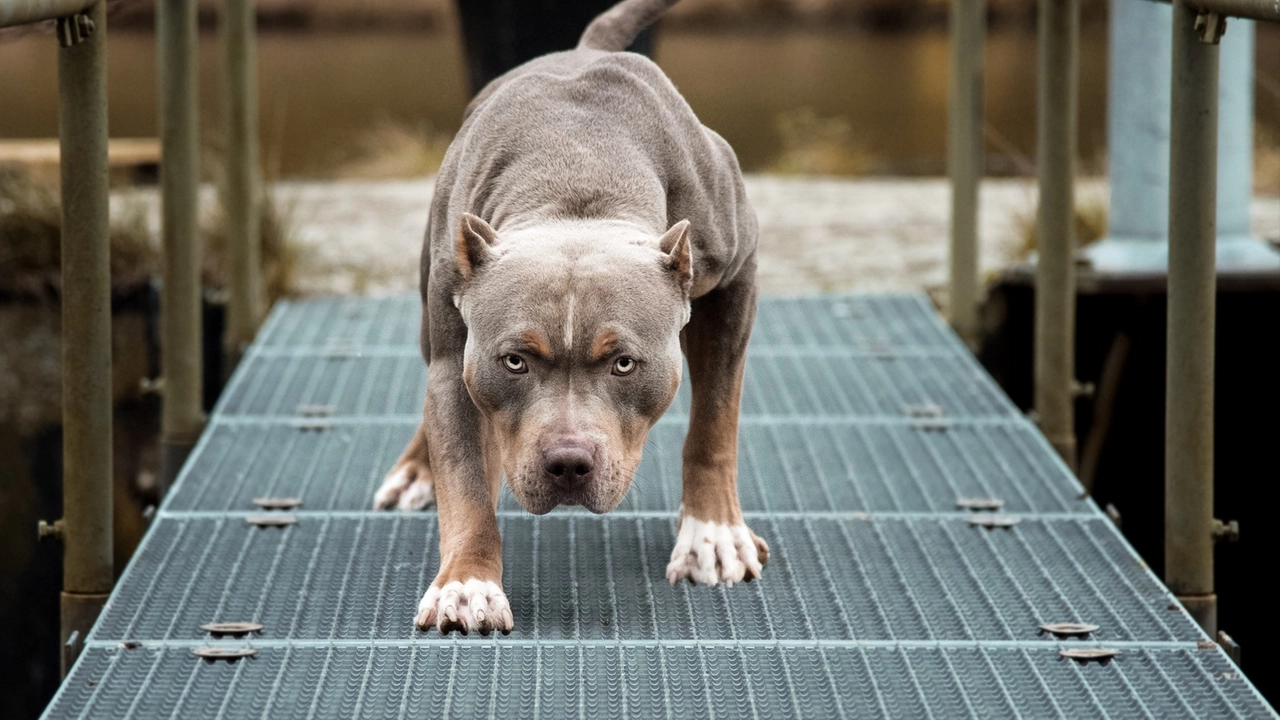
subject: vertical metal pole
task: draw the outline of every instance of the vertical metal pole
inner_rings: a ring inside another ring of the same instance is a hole
[[[952,188],[949,275],[949,323],[962,339],[971,345],[978,341],[979,265],[977,215],[979,182],[983,171],[983,79],[985,23],[985,0],[951,0],[949,18],[951,55],[948,142],[948,167]]]
[[[1170,588],[1211,638],[1216,633],[1213,551],[1213,475],[1216,194],[1219,50],[1212,16],[1205,16],[1208,42],[1200,40],[1196,10],[1185,0],[1174,0],[1171,105],[1168,312],[1165,475],[1166,488],[1165,575]]]
[[[1035,339],[1035,406],[1041,430],[1071,468],[1076,462],[1072,384],[1074,375],[1075,286],[1074,267],[1074,181],[1076,148],[1079,21],[1078,0],[1039,0],[1038,23],[1037,143],[1039,196]]]
[[[195,0],[158,0],[156,6],[158,44],[158,71],[162,158],[161,177],[163,210],[164,274],[161,315],[162,372],[164,380],[161,449],[161,483],[165,488],[173,480],[202,429],[202,319],[200,270],[201,256],[197,224],[198,203],[197,60],[197,33]]]
[[[224,198],[227,220],[227,236],[229,299],[224,345],[227,371],[234,367],[246,346],[252,341],[261,316],[260,241],[258,135],[258,111],[254,4],[252,0],[225,0],[223,20],[227,154],[227,176]]]
[[[108,172],[105,3],[101,0],[84,12],[94,25],[86,40],[59,50],[59,116],[62,210],[62,297],[63,495],[64,585],[61,597],[61,637],[64,648],[73,631],[83,639],[94,623],[113,585],[112,502],[111,301],[109,262]],[[65,676],[76,655],[64,653],[62,671]],[[77,22],[73,17],[58,22]]]

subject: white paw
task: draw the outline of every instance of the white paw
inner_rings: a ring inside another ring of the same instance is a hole
[[[414,621],[416,626],[424,630],[434,626],[444,635],[456,629],[465,634],[473,630],[487,636],[494,629],[506,634],[513,628],[513,616],[505,594],[499,585],[493,582],[471,579],[465,582],[452,581],[439,588],[433,584],[425,594],[420,603]]]
[[[681,579],[687,579],[691,582],[712,585],[722,582],[729,586],[744,580],[748,581],[760,577],[769,552],[767,544],[759,538],[744,524],[729,525],[713,522],[705,522],[689,516],[682,516],[676,541],[666,572],[667,579],[673,585]]]
[[[430,506],[434,501],[434,489],[427,472],[419,463],[409,462],[396,467],[386,477],[375,495],[374,502],[374,509],[385,509],[418,510]]]

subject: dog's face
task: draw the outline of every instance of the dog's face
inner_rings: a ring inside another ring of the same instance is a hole
[[[680,330],[688,319],[692,265],[687,222],[679,223],[660,238],[637,236],[633,230],[606,224],[567,224],[515,231],[500,237],[478,217],[465,215],[458,235],[455,261],[465,281],[456,301],[468,328],[463,378],[472,399],[496,431],[504,470],[515,497],[531,513],[542,514],[561,504],[580,505],[599,514],[615,508],[628,491],[649,430],[673,401],[681,378]]]

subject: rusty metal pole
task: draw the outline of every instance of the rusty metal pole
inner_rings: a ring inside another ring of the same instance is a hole
[[[949,271],[949,323],[961,338],[972,347],[978,340],[979,264],[978,229],[978,189],[983,170],[983,85],[985,22],[985,0],[951,0],[949,16],[950,50],[950,90],[948,120],[948,170],[951,182],[951,217]]]
[[[1037,222],[1038,254],[1036,286],[1034,371],[1035,375],[1034,405],[1042,432],[1071,468],[1076,466],[1073,400],[1075,313],[1074,232],[1074,182],[1076,149],[1079,24],[1078,0],[1040,0],[1038,9],[1037,160],[1039,203]]]
[[[64,575],[61,606],[62,673],[66,674],[78,654],[79,644],[68,642],[74,632],[81,642],[93,625],[113,586],[111,302],[109,259],[108,158],[105,1],[99,1],[82,13],[59,19],[59,120],[62,211],[61,265],[62,281],[63,507]]]
[[[227,147],[227,175],[223,198],[227,222],[228,290],[227,322],[223,341],[226,372],[234,369],[245,348],[252,341],[261,318],[262,308],[260,229],[259,205],[261,201],[258,152],[258,110],[254,4],[252,0],[225,0],[222,24],[224,48],[225,95]]]
[[[173,481],[203,428],[202,397],[202,349],[201,258],[198,218],[197,33],[195,0],[157,0],[156,10],[161,143],[162,228],[164,247],[164,271],[161,313],[161,330],[163,393],[160,471],[162,488],[167,488]]]
[[[1215,265],[1219,39],[1225,17],[1199,13],[1188,1],[1174,2],[1171,100],[1168,307],[1165,475],[1165,577],[1170,588],[1210,637],[1216,634],[1216,597],[1214,590],[1213,450],[1214,446],[1214,356],[1216,281]]]

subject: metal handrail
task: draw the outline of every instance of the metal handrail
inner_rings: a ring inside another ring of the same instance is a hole
[[[83,639],[95,622],[113,586],[112,338],[110,272],[105,0],[0,0],[0,28],[57,19],[58,52],[61,213],[61,365],[63,444],[63,518],[53,523],[39,522],[39,536],[53,535],[64,543],[63,588],[60,595],[61,639],[61,668],[64,676],[76,659]]]
[[[1215,14],[1264,21],[1280,23],[1280,3],[1275,0],[1189,0],[1185,3],[1192,12],[1199,14]],[[1175,0],[1154,0],[1170,4]]]
[[[50,20],[71,16],[84,12],[93,5],[94,0],[0,0],[0,28],[10,27]]]

